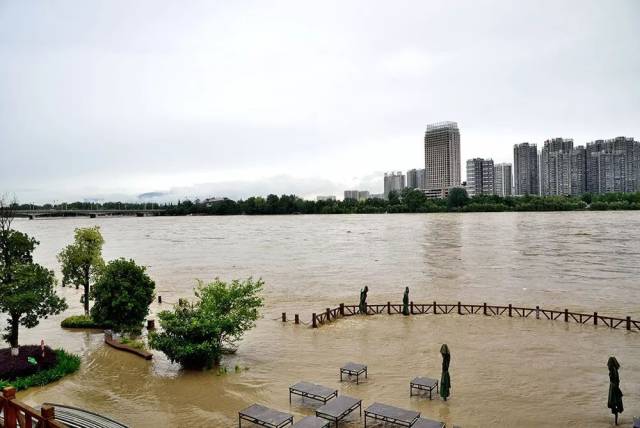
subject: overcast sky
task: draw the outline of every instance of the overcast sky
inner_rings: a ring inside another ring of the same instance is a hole
[[[640,138],[640,0],[515,1],[230,1],[72,1],[0,0],[0,193],[14,193],[21,202],[97,199],[135,199],[144,192],[162,192],[167,199],[200,196],[246,197],[253,194],[292,193],[311,198],[318,194],[341,194],[346,187],[382,192],[382,172],[424,167],[423,138],[427,123],[449,120],[459,122],[463,160],[478,156],[512,162],[512,144],[525,141],[540,144],[549,137],[571,137],[578,143],[624,135]]]

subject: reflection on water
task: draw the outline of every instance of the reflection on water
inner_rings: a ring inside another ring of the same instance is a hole
[[[135,426],[236,426],[237,410],[256,401],[300,416],[313,413],[313,402],[288,401],[288,386],[302,379],[340,388],[341,393],[362,398],[365,406],[376,400],[420,411],[426,416],[466,426],[609,426],[611,419],[605,406],[608,383],[606,359],[614,353],[622,364],[621,376],[626,408],[623,421],[640,412],[640,335],[598,327],[530,319],[487,318],[480,316],[353,317],[316,330],[273,321],[280,312],[298,313],[308,322],[310,313],[343,301],[355,303],[360,286],[370,285],[370,302],[401,301],[404,285],[411,288],[411,300],[525,305],[588,311],[639,318],[640,230],[636,213],[529,213],[414,215],[138,218],[17,221],[17,226],[42,241],[35,258],[54,269],[56,253],[72,239],[73,227],[100,224],[106,240],[105,258],[130,257],[147,266],[165,302],[190,296],[196,278],[263,276],[267,284],[265,317],[244,340],[237,355],[224,360],[231,373],[218,377],[215,372],[184,372],[157,353],[152,363],[105,347],[100,334],[64,331],[58,327],[61,316],[44,321],[38,328],[22,333],[23,342],[38,342],[42,337],[50,346],[62,346],[83,356],[81,372],[52,385],[27,391],[19,396],[33,404],[49,401],[75,405],[111,415]],[[441,362],[438,350],[445,341],[452,351],[452,394],[450,402],[408,396],[408,381],[417,374],[438,377]],[[371,379],[360,385],[338,382],[338,367],[348,360],[367,362]],[[65,315],[81,312],[78,290],[62,289],[72,307]],[[154,312],[167,307],[152,306]]]

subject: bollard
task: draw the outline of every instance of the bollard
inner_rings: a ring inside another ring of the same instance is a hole
[[[147,321],[147,330],[154,330],[155,328],[155,321],[154,319],[150,319],[148,320]]]
[[[435,300],[433,303],[433,313],[436,314],[437,314],[437,305]]]
[[[299,318],[299,314],[296,313],[294,316],[294,320],[295,324],[299,324],[300,323]]]
[[[313,313],[312,316],[312,328],[317,328],[316,315],[316,313]]]
[[[508,309],[508,316],[511,317],[512,317],[512,304],[509,304]]]
[[[487,313],[487,304],[485,301],[483,304],[483,313],[486,317]]]
[[[387,302],[387,312],[389,316],[391,313],[391,306],[390,302]]]
[[[594,325],[597,325],[598,323],[598,313],[596,312],[594,312]]]
[[[458,313],[460,315],[462,315],[461,308],[461,303],[459,300],[457,305]]]
[[[569,321],[568,309],[565,309],[564,314],[564,321],[567,322]]]
[[[282,322],[286,322],[287,321],[286,316],[286,312],[282,312]]]
[[[632,317],[628,316],[626,318],[626,328],[627,330],[631,330],[631,318]]]
[[[340,303],[339,310],[341,316],[344,317],[345,313],[344,308],[344,303]]]
[[[536,306],[536,319],[540,319],[539,314],[539,306]]]
[[[412,300],[410,303],[410,314],[413,315],[414,313],[414,304]]]
[[[162,298],[159,294],[158,296],[158,303],[161,304],[162,304]]]

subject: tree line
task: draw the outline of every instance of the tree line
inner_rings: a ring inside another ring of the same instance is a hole
[[[427,198],[424,193],[416,189],[405,189],[400,192],[390,192],[387,199],[374,198],[365,200],[323,201],[306,200],[294,195],[280,195],[271,194],[266,197],[256,196],[236,201],[226,198],[212,202],[198,200],[183,200],[176,203],[94,203],[76,202],[63,205],[67,209],[124,209],[133,210],[156,209],[164,210],[160,215],[178,216],[183,215],[265,215],[292,214],[357,214],[402,213],[471,212],[529,211],[619,210],[640,210],[640,192],[628,193],[584,194],[580,196],[539,196],[533,195],[519,196],[477,195],[470,198],[464,188],[453,188],[447,198],[433,199]],[[16,210],[61,208],[61,206],[23,204],[14,206]]]

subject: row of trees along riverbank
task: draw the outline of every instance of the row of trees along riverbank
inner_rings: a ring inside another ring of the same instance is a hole
[[[469,197],[463,188],[454,188],[446,199],[428,199],[421,191],[414,189],[404,189],[401,193],[391,192],[387,200],[380,199],[333,201],[320,201],[306,200],[294,195],[269,195],[265,198],[259,196],[237,201],[224,199],[209,203],[196,199],[163,204],[153,203],[123,203],[115,202],[99,203],[77,202],[54,205],[47,204],[41,206],[29,204],[15,205],[16,210],[50,209],[65,210],[84,210],[119,209],[140,211],[149,209],[162,210],[161,215],[243,215],[304,214],[334,214],[409,213],[470,212],[532,211],[621,210],[640,210],[640,192],[629,193],[586,194],[579,196],[534,196],[502,197],[495,195],[480,195]]]

